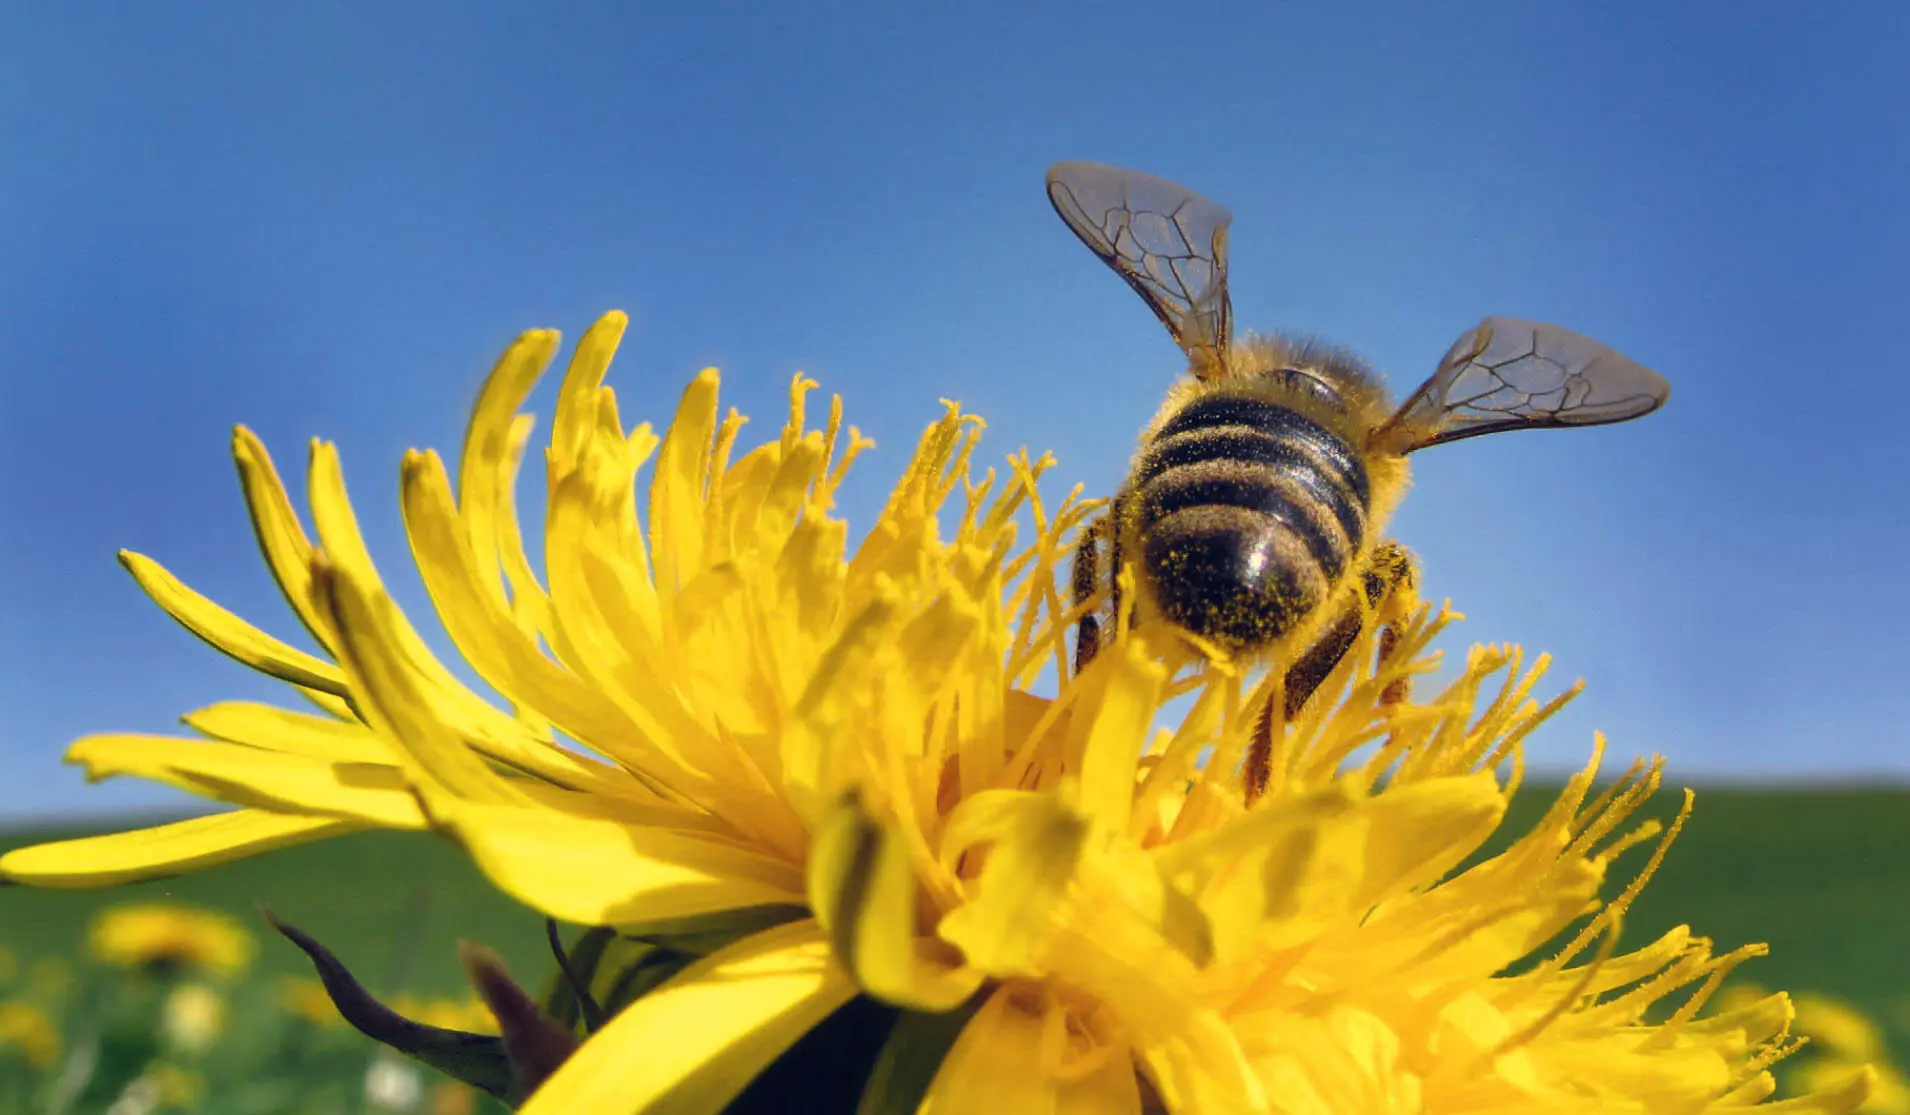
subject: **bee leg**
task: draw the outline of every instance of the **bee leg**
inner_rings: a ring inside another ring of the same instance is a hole
[[[1072,570],[1072,590],[1074,603],[1078,606],[1093,597],[1100,585],[1099,542],[1109,520],[1103,517],[1085,528],[1077,545]],[[1074,668],[1077,677],[1100,650],[1101,620],[1096,614],[1087,613],[1078,620]]]
[[[1391,541],[1378,544],[1362,577],[1367,606],[1385,620],[1378,637],[1378,664],[1385,664],[1397,648],[1401,632],[1396,618],[1410,614],[1416,603],[1416,567],[1409,551]],[[1340,614],[1288,670],[1284,684],[1283,721],[1291,721],[1353,646],[1363,626],[1364,611],[1355,603]],[[1270,780],[1274,729],[1272,700],[1259,713],[1244,768],[1245,797],[1249,805],[1265,793]],[[1379,698],[1382,708],[1403,703],[1410,694],[1411,678],[1402,677],[1389,682]]]
[[[1361,609],[1355,606],[1348,608],[1322,632],[1320,638],[1288,669],[1284,685],[1284,720],[1292,720],[1354,644],[1363,626]]]
[[[1362,626],[1362,611],[1353,605],[1341,614],[1288,670],[1282,688],[1284,694],[1282,723],[1291,721],[1354,644]],[[1245,799],[1249,805],[1265,793],[1270,780],[1275,726],[1273,700],[1271,696],[1257,717],[1244,768]]]

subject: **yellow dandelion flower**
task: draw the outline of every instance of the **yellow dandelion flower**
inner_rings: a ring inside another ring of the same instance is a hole
[[[0,1002],[0,1055],[11,1052],[35,1069],[49,1069],[57,1062],[61,1048],[61,1034],[53,1019],[37,1005],[19,1001]]]
[[[169,993],[163,1006],[160,1021],[160,1031],[171,1048],[188,1053],[199,1053],[214,1046],[224,1028],[226,1019],[226,1001],[218,991],[202,983],[182,983]]]
[[[1881,1027],[1849,1001],[1820,992],[1808,991],[1794,994],[1794,1031],[1805,1043],[1798,1056],[1785,1064],[1788,1081],[1806,1091],[1837,1089],[1860,1072],[1871,1071],[1875,1077],[1868,1097],[1857,1110],[1863,1115],[1910,1115],[1910,1082],[1892,1061]],[[1721,1000],[1742,1003],[1765,993],[1755,985],[1738,983],[1727,989]]]
[[[1546,665],[1507,647],[1474,650],[1459,681],[1425,701],[1389,702],[1403,676],[1431,669],[1428,646],[1452,616],[1419,608],[1381,669],[1369,633],[1255,766],[1251,802],[1241,774],[1257,714],[1277,683],[1204,658],[1168,632],[1123,630],[1080,677],[1069,672],[1058,571],[1092,503],[1041,498],[1047,458],[1011,457],[1005,474],[970,470],[981,422],[952,406],[926,430],[873,528],[855,547],[833,504],[845,469],[866,444],[833,401],[822,430],[809,427],[801,376],[782,432],[744,451],[740,415],[721,412],[713,369],[692,382],[666,432],[625,428],[604,377],[625,323],[613,313],[586,334],[566,372],[543,465],[547,496],[542,576],[527,555],[512,494],[532,424],[518,409],[558,347],[554,332],[527,333],[499,360],[474,409],[455,476],[434,452],[407,454],[400,489],[410,545],[439,618],[468,664],[512,706],[501,710],[458,682],[392,601],[358,531],[333,447],[312,447],[309,537],[259,441],[240,429],[234,450],[261,549],[323,657],[284,644],[194,592],[149,558],[127,553],[125,565],[164,609],[214,647],[293,686],[318,713],[226,702],[187,716],[201,740],[107,734],[78,741],[69,754],[91,774],[151,777],[240,807],[199,821],[10,852],[0,874],[39,885],[90,886],[168,873],[363,827],[437,830],[463,845],[498,886],[550,917],[654,941],[703,939],[686,965],[545,1066],[525,1112],[717,1112],[805,1034],[860,996],[903,1008],[867,1084],[868,1110],[1172,1112],[1733,1111],[1768,1098],[1792,1010],[1782,995],[1708,1015],[1705,1000],[1753,947],[1720,954],[1684,928],[1630,952],[1617,949],[1622,916],[1681,824],[1623,826],[1662,778],[1649,763],[1594,797],[1597,754],[1538,825],[1503,852],[1462,869],[1498,826],[1521,772],[1521,741],[1560,704],[1531,697]],[[1849,1111],[1869,1086],[1862,1075],[1783,1110]],[[1621,886],[1606,885],[1619,853],[1655,840],[1644,868]],[[1179,698],[1187,714],[1156,731],[1164,705]],[[654,461],[644,505],[633,499],[641,467]],[[1535,952],[1576,925],[1561,952]],[[1645,1013],[1679,993],[1661,1022]],[[494,978],[486,998],[513,1006]]]
[[[428,1100],[428,1115],[473,1115],[477,1108],[478,1092],[469,1086],[452,1082],[440,1082],[432,1087]]]
[[[342,1026],[344,1021],[321,982],[311,977],[280,975],[275,982],[274,997],[280,1007],[293,1016],[315,1025],[326,1027]]]
[[[1881,1060],[1887,1057],[1887,1049],[1881,1028],[1852,1004],[1840,998],[1819,992],[1800,992],[1793,995],[1796,1015],[1794,1029],[1812,1042],[1813,1051],[1857,1061]]]
[[[89,949],[95,958],[110,965],[170,970],[201,970],[229,977],[249,965],[256,944],[252,936],[232,918],[219,912],[169,904],[152,903],[117,906],[105,910],[94,920],[89,933]]]
[[[204,1075],[190,1068],[163,1062],[155,1067],[144,1078],[159,1108],[175,1110],[196,1110],[205,1098],[208,1090]]]
[[[497,1034],[496,1021],[480,1000],[473,996],[458,998],[434,997],[420,997],[407,992],[401,992],[392,997],[389,1006],[398,1014],[425,1025],[468,1033]]]

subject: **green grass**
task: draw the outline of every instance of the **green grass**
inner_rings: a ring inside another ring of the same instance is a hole
[[[552,967],[541,918],[491,887],[461,850],[431,834],[374,831],[291,848],[188,876],[99,890],[52,890],[0,886],[0,944],[27,962],[40,955],[77,957],[90,918],[105,906],[134,901],[173,901],[225,910],[237,915],[259,933],[258,970],[310,975],[311,967],[301,952],[270,929],[256,910],[260,903],[329,946],[370,987],[380,990],[408,989],[418,994],[464,994],[467,985],[456,959],[456,941],[465,937],[497,948],[521,982],[538,987]],[[0,833],[0,849],[103,831],[96,825],[63,829],[18,830]]]
[[[1625,940],[1636,944],[1680,923],[1714,940],[1721,951],[1749,942],[1768,942],[1772,955],[1746,964],[1741,974],[1770,988],[1825,991],[1851,1000],[1881,1021],[1895,1022],[1910,1009],[1910,968],[1902,951],[1910,936],[1910,789],[1814,789],[1789,793],[1742,789],[1699,790],[1694,813],[1661,869],[1642,893],[1626,926]],[[1649,853],[1641,847],[1619,863],[1619,877],[1626,880]],[[1679,801],[1669,792],[1656,799],[1652,813],[1669,821]],[[1528,823],[1541,803],[1522,793],[1514,821]]]
[[[1910,935],[1910,789],[1812,789],[1787,792],[1743,789],[1701,790],[1693,818],[1628,918],[1624,941],[1637,946],[1676,924],[1687,924],[1725,950],[1754,940],[1770,943],[1772,954],[1740,969],[1742,976],[1771,988],[1824,991],[1848,999],[1891,1028],[1900,1043],[1910,1032],[1910,969],[1902,950]],[[454,956],[458,937],[480,940],[500,950],[523,983],[539,986],[550,969],[541,920],[491,888],[458,849],[428,834],[368,833],[281,851],[193,876],[99,891],[49,891],[0,887],[0,943],[23,956],[74,955],[88,919],[105,904],[161,897],[234,911],[261,930],[260,966],[266,971],[307,972],[298,950],[270,933],[254,911],[260,901],[324,941],[374,987],[389,987],[394,978],[425,994],[459,992],[464,984]],[[1523,832],[1549,801],[1554,788],[1537,787],[1519,794],[1503,834]],[[1615,893],[1650,854],[1640,847],[1621,860],[1606,893]],[[62,834],[42,832],[0,833],[0,849]],[[1678,805],[1677,793],[1666,792],[1647,809],[1667,821]]]

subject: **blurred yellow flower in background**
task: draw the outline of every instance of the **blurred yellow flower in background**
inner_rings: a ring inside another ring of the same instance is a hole
[[[62,1042],[60,1030],[54,1020],[37,1005],[16,1001],[0,1002],[0,1057],[11,1051],[35,1069],[48,1069],[58,1060]]]
[[[206,1097],[207,1089],[203,1075],[193,1069],[173,1064],[161,1064],[154,1067],[147,1076],[160,1107],[175,1110],[192,1110],[197,1108]]]
[[[160,1033],[169,1046],[178,1051],[189,1053],[204,1052],[216,1043],[225,1026],[226,1001],[218,991],[202,983],[189,982],[178,985],[167,995],[160,1018]]]
[[[477,1106],[478,1092],[469,1086],[452,1082],[439,1082],[433,1086],[429,1094],[428,1107],[429,1115],[472,1115]]]
[[[170,904],[147,903],[111,907],[96,917],[89,931],[89,949],[94,958],[109,965],[173,971],[200,971],[229,978],[248,967],[256,947],[255,939],[234,918],[220,912]]]
[[[419,996],[406,992],[400,992],[388,1003],[394,1011],[414,1021],[444,1029],[483,1034],[496,1034],[498,1029],[496,1021],[480,999],[468,995],[460,998]]]
[[[1868,1097],[1857,1110],[1865,1115],[1910,1115],[1910,1082],[1895,1062],[1881,1027],[1851,1002],[1815,990],[1793,993],[1795,1019],[1791,1031],[1803,1044],[1797,1054],[1786,1062],[1787,1075],[1800,1088],[1812,1090],[1841,1088],[1861,1072],[1875,1076]],[[1735,981],[1720,995],[1721,1009],[1735,1009],[1764,997],[1769,993],[1753,982]]]
[[[307,1022],[324,1027],[343,1027],[345,1022],[320,981],[312,977],[281,975],[275,979],[274,1000],[288,1013]]]
[[[716,1112],[800,1038],[858,995],[903,1008],[864,1094],[871,1109],[933,1112],[1733,1111],[1769,1098],[1792,1012],[1782,994],[1706,1015],[1709,996],[1755,946],[1723,953],[1682,927],[1630,952],[1617,948],[1623,916],[1683,822],[1626,824],[1662,781],[1658,764],[1641,764],[1595,795],[1601,745],[1537,826],[1484,857],[1522,775],[1522,741],[1568,698],[1534,699],[1545,665],[1511,648],[1475,648],[1456,682],[1425,700],[1393,703],[1398,681],[1435,668],[1431,644],[1455,616],[1393,600],[1399,649],[1380,663],[1373,625],[1251,772],[1265,792],[1248,797],[1243,772],[1258,716],[1279,684],[1162,631],[1125,631],[1078,677],[1070,669],[1059,573],[1094,503],[1044,501],[1037,481],[1051,462],[1018,453],[1002,475],[970,469],[982,423],[952,406],[924,432],[870,533],[854,548],[834,502],[849,462],[867,445],[833,401],[821,430],[809,428],[800,376],[781,432],[744,451],[741,415],[721,413],[714,370],[695,378],[665,434],[624,427],[604,377],[625,325],[614,313],[588,331],[569,365],[543,465],[548,497],[541,577],[525,549],[513,496],[532,421],[518,410],[558,347],[554,332],[526,333],[496,365],[472,414],[456,476],[434,452],[407,453],[400,486],[410,545],[439,618],[469,665],[512,707],[497,709],[441,664],[388,594],[360,535],[333,447],[313,445],[309,498],[317,541],[302,526],[262,444],[240,429],[234,451],[261,549],[323,658],[285,644],[194,592],[148,557],[123,560],[160,606],[217,649],[294,686],[321,714],[229,701],[186,717],[201,739],[103,734],[71,748],[92,777],[147,776],[239,807],[211,818],[9,852],[0,874],[39,885],[87,887],[170,873],[363,827],[435,830],[460,843],[499,887],[555,919],[637,935],[700,931],[714,938],[687,967],[619,1012],[542,1082],[526,1113]],[[1787,1110],[1846,1112],[1865,1097],[1863,1072]],[[1650,843],[1646,864],[1613,892],[1606,879],[1620,854]],[[635,500],[639,468],[655,459],[646,507]],[[1534,954],[1569,929],[1563,951]]]
[[[1813,991],[1794,994],[1796,1013],[1794,1031],[1809,1041],[1793,1077],[1805,1089],[1835,1088],[1869,1065],[1877,1079],[1869,1098],[1858,1110],[1866,1115],[1910,1115],[1910,1083],[1893,1059],[1880,1027],[1852,1004],[1839,998]]]

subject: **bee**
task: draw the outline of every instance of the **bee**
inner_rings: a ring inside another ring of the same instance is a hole
[[[1227,280],[1228,210],[1181,186],[1147,174],[1093,163],[1063,161],[1047,173],[1049,199],[1067,227],[1137,292],[1167,328],[1188,359],[1190,376],[1176,384],[1142,435],[1127,478],[1103,517],[1083,533],[1071,577],[1077,606],[1106,589],[1113,618],[1122,616],[1120,569],[1130,564],[1138,599],[1131,602],[1133,623],[1169,622],[1238,658],[1285,657],[1284,713],[1290,720],[1340,661],[1384,601],[1409,596],[1417,573],[1410,553],[1381,534],[1409,483],[1408,454],[1433,445],[1506,430],[1597,425],[1634,419],[1662,406],[1670,391],[1663,377],[1596,342],[1557,326],[1490,316],[1453,343],[1429,379],[1395,409],[1381,380],[1352,353],[1314,340],[1275,335],[1234,338]],[[1076,671],[1086,666],[1100,648],[1105,615],[1087,614],[1077,628]],[[1388,654],[1397,632],[1382,628],[1378,653]],[[1262,735],[1271,730],[1272,707],[1261,713]],[[1250,762],[1249,797],[1257,796]]]

